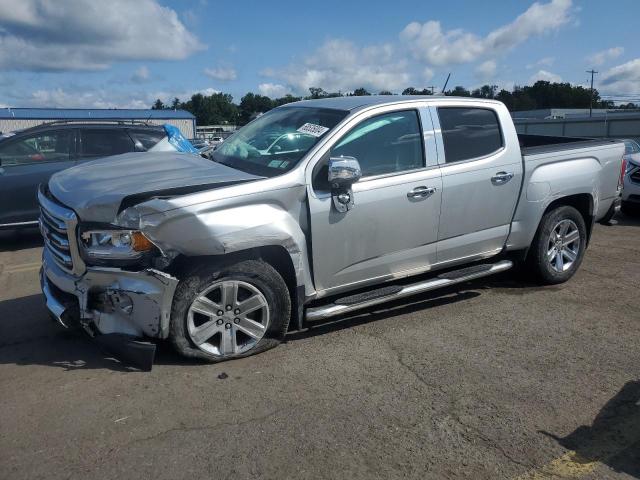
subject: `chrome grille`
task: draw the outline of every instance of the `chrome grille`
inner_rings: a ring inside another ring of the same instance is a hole
[[[71,273],[77,274],[82,272],[84,265],[79,255],[75,238],[77,222],[77,217],[73,211],[59,204],[48,197],[42,187],[38,193],[38,198],[40,206],[40,230],[45,242],[45,246],[55,260],[62,268]]]

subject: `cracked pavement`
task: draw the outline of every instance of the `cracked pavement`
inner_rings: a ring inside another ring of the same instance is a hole
[[[640,417],[640,333],[640,311],[637,303],[640,280],[640,219],[622,217],[616,226],[597,226],[583,265],[575,278],[565,285],[540,288],[511,273],[472,282],[442,292],[419,296],[290,335],[286,344],[257,356],[213,366],[182,359],[161,343],[152,373],[130,370],[104,354],[82,336],[62,330],[48,319],[39,291],[37,268],[41,248],[36,234],[0,234],[0,478],[22,479],[199,478],[364,478],[476,479],[561,478],[559,471],[544,468],[574,451],[593,462],[592,468],[574,471],[572,477],[603,479],[640,478]],[[624,392],[624,403],[613,401]]]

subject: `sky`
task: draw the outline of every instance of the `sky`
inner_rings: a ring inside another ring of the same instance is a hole
[[[275,98],[287,94],[306,95],[310,86],[346,93],[362,86],[371,92],[386,90],[397,93],[408,87],[441,89],[448,74],[452,73],[448,88],[461,84],[469,89],[490,83],[506,89],[534,83],[538,79],[588,85],[592,68],[596,70],[595,86],[604,97],[620,101],[640,101],[640,48],[639,38],[640,0],[529,0],[365,1],[325,0],[311,4],[298,1],[132,0],[0,0],[0,107],[148,108],[158,98],[169,103],[175,96],[184,102],[194,93],[229,92],[237,103],[248,90]]]

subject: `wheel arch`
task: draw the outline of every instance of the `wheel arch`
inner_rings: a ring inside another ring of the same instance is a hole
[[[588,246],[589,243],[593,227],[595,223],[595,212],[594,199],[592,195],[588,193],[582,193],[578,194],[570,195],[564,197],[558,198],[551,202],[549,204],[542,213],[538,222],[538,227],[539,229],[543,217],[549,212],[560,206],[570,206],[576,209],[581,215],[585,223],[587,233],[587,237],[586,241]]]
[[[190,256],[180,255],[173,263],[171,270],[176,277],[182,278],[185,273],[195,268],[213,263],[225,263],[236,262],[249,259],[261,260],[269,264],[281,275],[287,286],[292,305],[289,329],[301,329],[302,325],[305,294],[305,286],[299,284],[300,276],[296,271],[291,253],[283,245],[266,245],[264,246],[254,247],[219,255],[212,255]]]

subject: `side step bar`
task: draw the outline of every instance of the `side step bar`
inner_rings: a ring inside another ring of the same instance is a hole
[[[387,286],[376,290],[338,299],[333,303],[326,305],[310,308],[306,310],[305,320],[313,322],[344,314],[409,296],[450,286],[456,284],[491,275],[508,270],[513,267],[513,262],[505,260],[494,264],[478,265],[444,273],[431,279],[409,285],[392,287]]]

